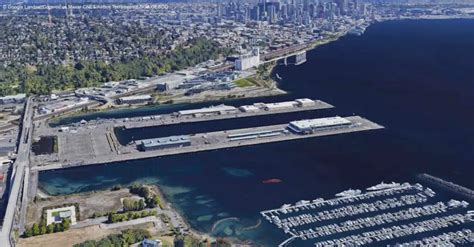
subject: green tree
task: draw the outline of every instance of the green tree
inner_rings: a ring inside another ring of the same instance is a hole
[[[47,233],[47,229],[45,224],[41,224],[40,227],[40,235],[42,235]]]
[[[54,222],[53,224],[49,224],[47,227],[47,233],[54,233]]]
[[[64,231],[63,225],[61,223],[57,224],[55,222],[54,227],[54,232],[60,232]]]
[[[24,237],[28,238],[29,237],[33,236],[33,234],[32,229],[26,229],[24,233]]]
[[[138,202],[138,210],[143,210],[145,208],[145,204],[143,199],[140,199]]]
[[[71,220],[69,219],[64,218],[62,221],[62,226],[64,230],[68,230],[70,227]]]
[[[36,223],[34,223],[32,229],[33,236],[36,236],[40,234],[40,230],[38,224]]]

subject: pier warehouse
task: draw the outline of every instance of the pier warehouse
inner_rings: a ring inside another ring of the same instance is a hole
[[[348,127],[352,124],[352,122],[342,117],[337,116],[335,117],[331,117],[315,119],[303,120],[297,121],[293,121],[289,123],[288,128],[291,131],[298,134],[308,134],[318,130],[329,129],[333,128]]]
[[[152,99],[153,98],[149,95],[136,95],[138,96],[133,96],[123,97],[117,100],[119,101],[116,101],[120,104],[136,104],[147,103],[151,101]]]
[[[183,135],[179,136],[174,136],[159,138],[148,139],[137,141],[138,145],[138,149],[143,150],[141,151],[157,150],[169,148],[174,148],[179,147],[190,146],[191,142],[188,135]]]
[[[178,111],[178,116],[192,116],[197,117],[207,115],[221,115],[225,114],[236,113],[237,112],[237,108],[232,106],[220,105],[218,106],[213,106],[206,108],[199,109],[185,110]]]

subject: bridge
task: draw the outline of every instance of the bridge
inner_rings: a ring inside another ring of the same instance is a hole
[[[283,64],[286,65],[291,64],[298,65],[302,64],[306,62],[306,51],[309,47],[309,46],[305,44],[303,45],[297,45],[281,49],[265,54],[261,56],[262,62],[262,64],[269,63],[281,60],[283,60]],[[294,62],[288,62],[288,59],[294,57]]]
[[[32,118],[33,110],[31,106],[31,98],[29,96],[25,103],[24,112],[21,127],[20,135],[18,141],[17,157],[13,165],[11,182],[10,186],[8,202],[2,228],[0,234],[0,246],[5,247],[9,247],[14,246],[13,233],[12,231],[15,225],[15,220],[19,219],[18,229],[23,230],[24,228],[24,220],[25,220],[28,198],[27,194],[29,169],[29,152],[31,143],[32,129]]]

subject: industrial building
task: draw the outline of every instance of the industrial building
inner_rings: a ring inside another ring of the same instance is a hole
[[[307,98],[303,98],[301,99],[297,99],[293,101],[288,101],[272,103],[255,103],[252,105],[246,105],[239,107],[239,110],[243,112],[257,112],[261,110],[270,111],[274,111],[290,109],[298,107],[311,107],[316,105],[316,101]]]
[[[259,66],[260,62],[260,57],[259,50],[258,48],[254,48],[250,54],[240,56],[239,58],[235,60],[235,69],[238,70],[246,70],[255,67]]]
[[[264,110],[269,111],[279,110],[292,108],[296,107],[296,102],[294,101],[288,101],[284,102],[270,103],[264,104]]]
[[[313,106],[317,103],[315,101],[307,98],[303,98],[299,99],[296,99],[295,102],[296,102],[298,107],[308,107]]]
[[[15,95],[9,95],[2,97],[0,97],[0,104],[18,104],[23,103],[26,97],[26,94],[17,94]]]
[[[148,139],[137,141],[138,145],[138,149],[143,150],[141,151],[157,150],[169,148],[173,148],[180,147],[189,146],[192,144],[188,135],[181,135],[179,136],[174,136],[159,138]]]
[[[256,107],[258,106],[252,105],[243,105],[245,106],[240,106],[239,109],[240,111],[245,112],[251,113],[252,112],[256,112],[260,111],[260,108]]]
[[[337,116],[336,117],[332,117],[313,119],[294,121],[290,122],[288,126],[289,130],[297,134],[308,134],[318,130],[333,128],[345,127],[349,127],[353,122],[341,117]]]
[[[81,97],[79,98],[73,97],[75,98],[69,98],[62,100],[51,101],[49,104],[42,105],[44,104],[39,105],[37,110],[39,114],[43,115],[45,114],[49,114],[57,112],[62,112],[67,110],[70,109],[81,107],[89,103],[89,98],[85,97]]]
[[[150,102],[152,99],[153,98],[149,95],[136,95],[138,96],[133,96],[123,97],[119,98],[117,102],[120,104],[141,104]]]
[[[236,108],[232,106],[223,105],[219,105],[217,106],[213,106],[206,108],[188,110],[184,110],[178,111],[178,116],[191,116],[198,117],[206,115],[219,115],[235,113],[237,112],[237,108]]]

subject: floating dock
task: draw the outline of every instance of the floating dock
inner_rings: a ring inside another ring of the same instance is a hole
[[[193,134],[186,137],[189,138],[189,145],[176,145],[171,144],[169,148],[154,150],[140,151],[140,140],[134,143],[126,146],[117,146],[115,141],[110,138],[106,139],[102,129],[82,129],[82,133],[77,132],[73,135],[69,134],[59,137],[60,150],[59,159],[65,162],[54,162],[54,159],[47,165],[34,167],[33,170],[47,170],[64,168],[85,165],[101,164],[139,159],[198,152],[228,148],[295,140],[362,131],[380,129],[384,127],[358,116],[344,117],[350,124],[344,121],[344,126],[334,125],[329,121],[326,126],[320,125],[314,127],[313,131],[307,131],[304,133],[294,133],[288,128],[289,124],[283,124],[241,129],[237,129]]]
[[[403,243],[403,246],[471,246],[474,241],[472,230],[474,226],[474,212],[469,210],[469,203],[465,201],[450,200],[441,202],[433,190],[420,184],[397,183],[381,184],[371,187],[364,193],[360,190],[349,190],[336,194],[337,198],[326,200],[322,198],[300,201],[295,204],[285,204],[279,208],[260,212],[262,217],[280,229],[290,237],[278,246],[287,246],[290,242],[301,241],[318,246],[390,246],[396,243]]]

